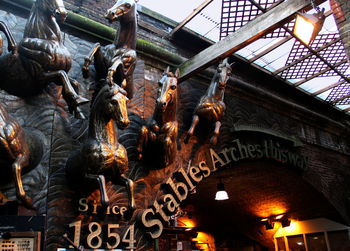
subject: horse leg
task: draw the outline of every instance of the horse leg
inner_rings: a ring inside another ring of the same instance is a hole
[[[149,131],[147,127],[143,125],[140,131],[140,135],[139,133],[137,148],[136,148],[138,155],[138,159],[140,159],[142,158],[143,146],[148,143],[148,135]]]
[[[212,145],[216,145],[217,141],[217,139],[219,135],[221,124],[221,122],[220,121],[216,121],[215,124],[214,135],[211,137],[210,142]]]
[[[108,69],[107,80],[107,84],[108,82],[109,86],[113,86],[114,82],[114,74],[115,74],[117,70],[120,65],[123,67],[123,63],[120,57],[116,57],[113,63]],[[124,90],[127,84],[126,81],[124,74],[124,68],[122,71],[123,77],[122,75],[123,83],[122,81],[121,86]]]
[[[184,139],[184,143],[187,144],[190,138],[194,133],[195,128],[197,125],[199,121],[199,117],[198,115],[194,115],[193,118],[192,123],[190,127],[190,128],[186,134]]]
[[[127,178],[124,174],[120,175],[119,180],[119,181],[125,184],[122,184],[126,186],[126,188],[129,200],[128,205],[129,208],[132,213],[135,209],[136,209],[134,195],[134,183],[131,179]]]
[[[23,187],[21,173],[23,167],[27,165],[29,161],[29,155],[19,154],[16,159],[12,165],[13,176],[14,178],[16,189],[17,198],[27,207],[30,208],[34,208],[30,197],[26,195]]]
[[[165,161],[164,160],[165,167],[171,164],[174,158],[175,153],[173,145],[175,143],[171,140],[170,136],[166,136],[164,141],[164,145]]]
[[[62,93],[63,97],[67,103],[70,112],[74,111],[74,114],[76,118],[82,119],[86,118],[84,116],[79,109],[77,109],[78,106],[89,102],[89,100],[78,95],[75,90],[71,84],[68,76],[66,72],[62,70],[58,70],[60,71],[47,72],[43,73],[43,76],[49,81],[55,81],[58,85],[62,85],[63,87]]]
[[[2,31],[5,35],[7,37],[8,43],[8,51],[11,52],[15,53],[17,50],[17,44],[14,38],[14,37],[11,32],[8,28],[6,24],[4,22],[0,21],[0,31]]]
[[[100,53],[100,49],[101,47],[100,43],[96,43],[92,49],[91,50],[87,57],[85,57],[84,62],[84,64],[82,68],[82,73],[84,78],[87,78],[89,75],[89,67],[93,59],[96,55],[94,54],[99,53]]]
[[[106,191],[105,178],[103,175],[99,175],[87,174],[86,177],[86,179],[91,180],[95,182],[99,185],[99,188],[101,196],[101,204],[104,206],[108,206],[109,204],[109,199]]]

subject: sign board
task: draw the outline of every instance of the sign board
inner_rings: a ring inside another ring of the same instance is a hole
[[[6,250],[7,251],[40,251],[40,232],[11,232],[9,233],[8,234],[9,238],[0,238],[0,251]]]

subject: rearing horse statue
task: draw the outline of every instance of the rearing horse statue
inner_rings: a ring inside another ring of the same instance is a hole
[[[107,10],[107,12],[105,16],[109,21],[111,23],[118,20],[118,26],[116,35],[113,44],[102,46],[98,43],[96,43],[89,54],[86,58],[82,70],[84,77],[87,77],[89,73],[89,66],[93,60],[96,73],[95,79],[98,81],[101,79],[107,79],[107,83],[111,85],[115,83],[122,83],[122,87],[127,91],[129,99],[133,97],[133,80],[132,78],[136,63],[136,40],[137,18],[137,6],[135,0],[117,0],[114,6]]]
[[[2,172],[5,176],[6,171],[5,168],[11,168],[12,173],[14,182],[15,183],[16,193],[18,200],[22,202],[26,207],[31,208],[33,207],[31,198],[27,196],[24,190],[21,176],[22,170],[28,167],[30,159],[30,151],[29,146],[26,141],[25,133],[20,125],[17,120],[10,116],[4,106],[0,104],[0,160]]]
[[[179,72],[179,70],[176,70],[175,74],[169,71],[169,67],[168,67],[159,81],[159,87],[155,110],[152,117],[148,123],[141,128],[138,141],[137,150],[140,159],[144,157],[144,148],[152,149],[153,153],[152,157],[154,160],[154,151],[160,150],[158,156],[165,158],[159,163],[164,167],[172,164],[176,155],[177,147],[176,141],[178,133],[178,125],[176,113],[177,103],[177,87]]]
[[[105,181],[106,178],[112,181],[113,184],[120,184],[126,187],[129,200],[129,207],[132,212],[135,208],[134,193],[134,182],[125,176],[128,169],[128,159],[126,150],[123,145],[118,142],[118,138],[117,127],[124,130],[129,124],[126,91],[118,85],[114,85],[110,86],[105,84],[97,95],[92,105],[89,122],[88,134],[88,138],[83,145],[81,150],[78,154],[71,156],[66,165],[66,172],[69,178],[73,178],[80,175],[87,181],[91,181],[99,185],[101,196],[101,203],[106,206],[110,203],[106,192]]]
[[[33,5],[30,15],[25,27],[23,38],[18,45],[5,23],[0,22],[0,31],[3,31],[8,40],[8,53],[0,57],[0,88],[11,94],[22,97],[28,97],[40,93],[50,82],[54,82],[59,85],[63,86],[62,93],[63,97],[67,103],[70,111],[78,118],[84,118],[78,106],[89,101],[78,95],[73,87],[77,87],[78,83],[74,80],[69,78],[67,74],[71,67],[72,62],[72,58],[69,52],[63,44],[61,31],[56,20],[57,16],[62,21],[66,18],[67,13],[62,0],[37,0]]]
[[[219,135],[221,125],[221,121],[224,115],[225,110],[226,106],[224,102],[224,95],[226,83],[231,75],[232,70],[227,58],[221,62],[217,68],[216,72],[213,77],[205,95],[202,96],[194,111],[193,119],[190,128],[185,136],[184,143],[187,144],[189,139],[194,133],[196,127],[200,120],[204,120],[210,123],[214,123],[215,127],[213,136],[211,137],[210,142],[213,146],[217,143],[217,139]]]

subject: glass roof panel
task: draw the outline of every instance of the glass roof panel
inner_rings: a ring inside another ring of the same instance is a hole
[[[221,12],[221,4],[222,4],[221,0],[213,0],[208,6],[197,15],[188,23],[184,26],[215,42],[219,41],[220,26]],[[204,0],[200,1],[204,2]]]
[[[329,77],[322,77],[314,78],[300,85],[300,88],[312,94],[326,87],[338,82],[339,80],[339,76],[333,76]]]
[[[203,1],[204,3],[204,0],[190,0],[192,1],[184,0],[175,0],[177,1],[171,0],[140,0],[139,3],[140,4],[144,6],[173,20],[179,23],[183,21],[188,15],[192,13],[193,10],[200,6]]]
[[[338,73],[348,76],[350,76],[349,64],[346,57],[342,42],[339,39],[339,33],[333,16],[330,11],[329,1],[322,3],[319,7],[329,13],[324,23],[322,30],[310,46],[315,51],[312,52],[293,38],[288,41],[287,36],[291,36],[283,28],[279,28],[238,51],[236,54],[241,56],[248,60],[255,59],[252,63],[260,66],[273,73],[277,74],[298,88],[309,93],[327,102],[331,102],[335,100],[336,106],[341,109],[348,108],[348,103],[350,106],[350,98],[340,98],[350,93],[350,83],[344,81],[337,86],[337,83],[343,78]],[[186,27],[215,42],[226,37],[263,12],[254,5],[259,4],[264,10],[281,1],[279,0],[255,0],[254,3],[250,0],[214,0],[210,4],[193,18],[186,26]],[[140,0],[139,3],[179,23],[182,21],[206,0],[179,0],[175,1],[171,0]],[[294,24],[294,19],[293,21],[283,26],[292,31]],[[339,72],[329,69],[328,65],[334,66]],[[313,9],[307,12],[312,14],[317,11]]]

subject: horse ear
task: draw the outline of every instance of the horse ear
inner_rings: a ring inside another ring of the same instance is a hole
[[[178,67],[175,73],[175,77],[178,78],[180,75],[180,71]]]
[[[168,66],[164,72],[164,73],[168,74],[170,70],[170,66]]]

